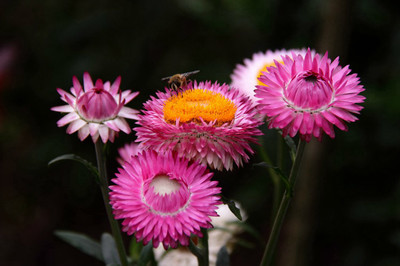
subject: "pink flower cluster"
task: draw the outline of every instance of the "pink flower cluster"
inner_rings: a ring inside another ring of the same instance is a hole
[[[152,241],[155,248],[162,242],[164,248],[188,245],[191,234],[202,237],[201,228],[211,228],[211,216],[217,216],[215,211],[220,201],[219,194],[221,190],[215,181],[210,181],[213,174],[206,169],[232,170],[235,165],[239,167],[249,160],[254,151],[251,144],[257,142],[257,136],[262,134],[259,128],[265,118],[270,128],[282,129],[283,136],[298,137],[308,142],[313,136],[320,140],[324,134],[335,138],[334,125],[341,130],[347,130],[346,122],[354,122],[362,108],[359,104],[366,98],[359,94],[364,90],[356,74],[351,74],[349,66],[341,67],[338,58],[332,61],[327,53],[323,56],[311,50],[284,50],[255,54],[252,59],[246,59],[244,65],[238,65],[232,75],[232,86],[217,83],[190,81],[177,91],[167,88],[144,103],[142,114],[126,106],[138,93],[120,90],[120,77],[112,83],[98,80],[94,83],[88,73],[83,74],[83,88],[75,76],[70,93],[57,89],[66,105],[53,107],[53,111],[68,113],[56,123],[61,127],[68,124],[67,134],[78,132],[78,136],[82,141],[90,135],[94,143],[100,138],[103,142],[112,141],[120,130],[128,134],[132,131],[125,118],[138,120],[135,129],[138,142],[129,144],[119,150],[121,168],[112,182],[110,198],[116,219],[122,219],[123,230],[146,243]]]

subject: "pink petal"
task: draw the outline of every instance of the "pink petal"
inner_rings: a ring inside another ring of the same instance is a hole
[[[76,76],[73,76],[73,80],[72,78],[73,83],[73,87],[75,95],[75,96],[79,96],[82,92],[82,87],[79,81]]]
[[[117,94],[120,86],[121,80],[121,76],[118,76],[111,86],[111,91],[110,91],[113,95]]]
[[[135,92],[131,93],[128,89],[127,91],[123,91],[122,94],[122,98],[125,99],[125,104],[129,103],[129,102],[139,94],[139,92]]]
[[[69,105],[65,105],[61,106],[56,106],[51,108],[52,111],[60,112],[65,113],[74,112],[74,108],[73,108]]]
[[[104,143],[106,143],[109,137],[109,131],[108,127],[104,126],[105,125],[100,125],[98,131],[103,142]]]
[[[95,86],[93,86],[93,82],[91,78],[91,77],[88,72],[85,72],[83,76],[84,89],[86,93],[87,92]]]
[[[105,82],[103,86],[104,90],[109,91],[110,91],[111,85],[110,87],[110,82],[108,81],[106,82]]]
[[[73,113],[70,113],[66,115],[57,122],[58,127],[61,127],[69,123],[78,119],[80,119],[80,118],[75,112],[71,112]]]
[[[119,117],[115,119],[114,118],[114,122],[117,127],[127,134],[129,134],[131,131],[130,127],[129,126],[129,125],[124,118],[119,118]]]
[[[126,118],[131,119],[139,120],[138,113],[140,112],[136,110],[128,107],[122,107],[118,115],[118,116]]]
[[[346,125],[335,116],[328,111],[325,111],[321,113],[325,118],[326,120],[335,125],[340,129],[342,130],[346,130]]]
[[[333,107],[329,109],[330,112],[335,115],[341,119],[345,120],[346,121],[353,122],[359,119],[347,111],[343,110],[345,109],[334,107]]]
[[[99,130],[99,127],[100,125],[96,123],[89,123],[89,131],[91,136],[93,136],[97,134]]]
[[[91,133],[92,140],[94,143],[98,140],[99,136],[99,134],[96,130],[96,133],[92,135]]]
[[[83,141],[89,134],[89,127],[88,125],[84,125],[78,132],[78,136],[81,141]]]
[[[95,85],[96,88],[103,88],[104,87],[103,82],[101,79],[97,79]]]
[[[67,129],[67,133],[70,134],[74,133],[75,132],[81,128],[86,125],[86,122],[80,119],[79,119],[77,120],[76,120],[70,123],[70,124]]]
[[[107,121],[103,123],[110,128],[115,131],[120,131],[119,127],[116,125],[115,120],[109,120],[111,121]]]
[[[293,131],[291,131],[295,133],[294,134],[293,136],[291,135],[292,138],[295,134],[296,134],[300,127],[303,121],[303,113],[301,112],[296,114],[295,113],[295,117],[293,121],[292,128]]]

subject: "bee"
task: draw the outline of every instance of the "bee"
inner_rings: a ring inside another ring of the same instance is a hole
[[[200,72],[200,70],[196,70],[189,72],[176,74],[171,76],[162,78],[161,80],[168,80],[168,82],[169,88],[175,91],[177,91],[182,88],[185,87],[190,79],[188,79],[189,76]]]

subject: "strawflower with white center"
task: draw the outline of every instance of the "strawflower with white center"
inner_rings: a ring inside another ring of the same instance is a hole
[[[282,57],[283,64],[275,61],[276,66],[268,68],[259,79],[264,85],[258,85],[256,91],[260,112],[268,117],[269,127],[282,129],[284,136],[288,135],[292,137],[299,133],[301,139],[309,142],[313,136],[321,140],[324,132],[331,138],[335,138],[334,125],[341,130],[347,130],[346,122],[353,122],[359,119],[355,116],[363,107],[357,104],[364,102],[365,97],[359,94],[364,90],[356,74],[350,74],[350,70],[348,65],[344,67],[339,66],[339,60],[338,56],[334,61],[329,60],[327,52],[324,56],[314,54],[309,49],[304,56],[294,54]]]
[[[268,50],[264,53],[260,52],[253,54],[252,59],[244,58],[244,64],[237,64],[231,76],[231,86],[237,88],[250,97],[255,104],[257,102],[257,98],[255,98],[255,93],[256,85],[262,85],[262,83],[257,79],[263,74],[261,73],[267,71],[267,67],[275,66],[274,59],[283,64],[281,57],[286,55],[291,56],[292,53],[304,55],[308,51],[305,49],[295,49],[287,50],[283,49],[281,50],[276,50],[274,51]]]
[[[238,167],[249,160],[249,155],[254,153],[249,143],[256,143],[256,136],[261,135],[261,131],[257,128],[262,122],[256,118],[257,113],[249,98],[234,88],[230,89],[228,85],[208,82],[199,82],[190,83],[178,93],[167,88],[165,92],[157,92],[157,97],[153,97],[144,104],[143,115],[139,115],[138,125],[135,129],[138,141],[145,148],[153,149],[159,152],[175,151],[181,156],[207,164],[212,168],[220,170],[225,169],[232,170],[234,162]]]
[[[138,111],[134,109],[124,106],[137,96],[138,92],[133,92],[126,90],[122,92],[119,87],[122,78],[118,77],[111,85],[109,81],[104,83],[100,78],[94,84],[89,74],[86,71],[83,76],[83,88],[75,75],[73,78],[73,85],[70,90],[71,94],[61,89],[57,89],[62,99],[67,105],[53,107],[51,110],[68,114],[58,121],[57,125],[61,127],[68,124],[67,133],[71,134],[77,131],[79,139],[83,140],[90,135],[94,143],[100,138],[105,144],[108,140],[113,142],[117,132],[122,131],[128,134],[131,132],[131,128],[125,119],[137,119]]]
[[[161,242],[166,250],[169,247],[175,248],[179,245],[188,246],[191,234],[202,237],[201,228],[212,228],[210,216],[217,216],[216,209],[220,203],[218,194],[222,191],[217,185],[217,181],[211,181],[212,173],[208,171],[206,167],[196,162],[190,162],[185,158],[181,158],[171,152],[164,154],[159,154],[151,150],[144,150],[123,163],[116,176],[112,181],[115,185],[110,186],[110,202],[114,211],[115,219],[123,219],[122,230],[130,235],[134,234],[137,240],[146,244],[152,240],[153,246],[157,247]]]

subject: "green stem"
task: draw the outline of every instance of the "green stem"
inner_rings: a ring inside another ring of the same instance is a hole
[[[279,206],[283,192],[283,186],[282,182],[281,177],[277,175],[275,171],[272,171],[273,173],[274,190],[273,191],[273,209],[272,213],[271,220],[276,216]],[[284,140],[278,132],[277,133],[278,140],[277,145],[277,159],[276,157],[277,166],[279,169],[283,169],[283,156],[284,144]],[[272,168],[269,172],[271,173]]]
[[[204,266],[209,266],[209,255],[208,238],[208,230],[203,228],[201,230],[202,234],[203,232],[203,237],[201,239],[202,246],[203,250],[204,264]]]
[[[120,260],[122,266],[127,266],[128,264],[125,250],[124,245],[122,239],[121,232],[119,228],[118,222],[114,219],[111,206],[109,202],[109,193],[107,173],[105,156],[103,152],[103,145],[101,140],[95,141],[95,146],[99,176],[100,182],[100,186],[107,214],[110,225],[111,226],[112,234],[116,243]]]
[[[203,258],[201,249],[196,246],[193,242],[191,238],[189,244],[189,246],[188,247],[192,254],[196,256],[198,263],[198,265],[204,265],[203,262]]]
[[[260,145],[260,154],[264,162],[267,163],[268,167],[268,171],[274,186],[273,193],[273,202],[272,213],[271,217],[275,217],[276,213],[277,213],[281,197],[282,191],[282,183],[279,176],[276,173],[272,168],[273,164],[269,156],[264,147],[264,145]]]
[[[300,140],[297,148],[296,155],[295,159],[293,163],[289,178],[290,189],[285,191],[281,201],[281,203],[275,218],[273,225],[263,257],[260,266],[271,265],[275,249],[280,232],[283,223],[289,204],[291,200],[299,169],[305,146],[305,142]]]
[[[209,257],[208,238],[208,230],[202,228],[201,231],[203,233],[203,237],[201,239],[201,244],[202,248],[198,248],[193,242],[190,238],[189,246],[189,250],[193,253],[192,254],[196,256],[198,263],[199,266],[209,266]]]

